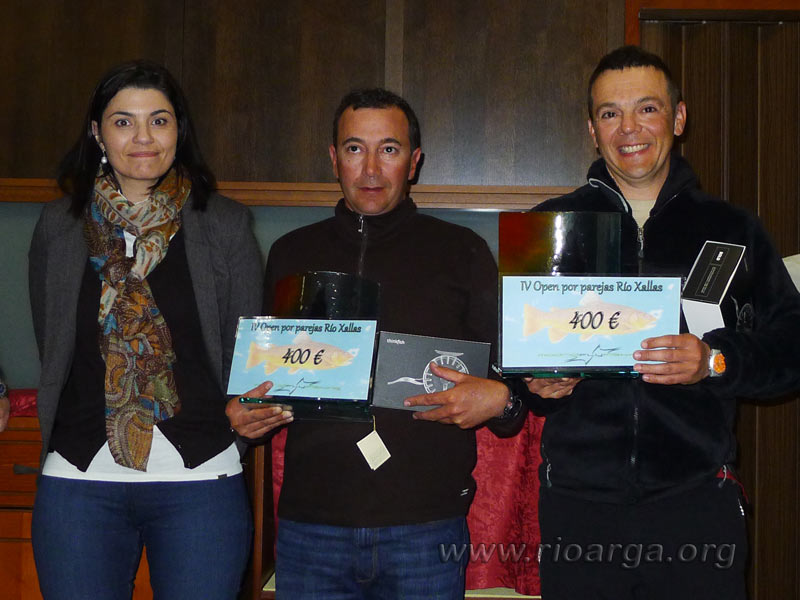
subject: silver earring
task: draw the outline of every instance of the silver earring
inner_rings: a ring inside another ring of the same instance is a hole
[[[106,165],[108,162],[108,160],[104,149],[102,150],[103,154],[100,160],[100,162],[102,165]]]

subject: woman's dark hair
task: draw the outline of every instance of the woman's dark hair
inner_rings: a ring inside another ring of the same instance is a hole
[[[104,75],[93,92],[80,136],[72,148],[61,161],[58,173],[58,183],[62,190],[72,196],[71,211],[79,217],[92,196],[102,152],[92,132],[92,122],[102,123],[102,114],[114,96],[124,88],[156,89],[165,95],[174,108],[178,131],[175,160],[173,164],[179,176],[191,180],[193,207],[201,210],[205,208],[209,196],[216,186],[215,178],[203,159],[197,143],[195,131],[189,114],[187,102],[180,87],[167,69],[157,63],[145,60],[135,60],[117,65]],[[111,173],[111,164],[102,165],[104,174]],[[163,175],[153,187],[158,186],[162,182]]]

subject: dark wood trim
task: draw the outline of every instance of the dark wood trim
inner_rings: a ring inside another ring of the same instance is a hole
[[[275,531],[273,515],[271,463],[264,444],[248,448],[243,464],[252,510],[254,531],[251,555],[240,594],[238,600],[252,600],[260,598],[264,588],[274,571],[274,539]]]
[[[690,9],[652,8],[642,8],[639,12],[639,20],[678,21],[714,21],[763,23],[771,23],[785,21],[800,21],[800,11],[796,10],[712,10]]]
[[[782,20],[798,20],[797,15],[790,16],[800,10],[800,0],[625,0],[625,43],[639,45],[640,41],[640,19],[681,20],[746,20],[757,21],[768,20],[773,21],[782,19],[780,15],[787,14]],[[662,15],[669,13],[668,18]],[[686,17],[694,12],[694,16]]]
[[[417,185],[412,188],[412,195],[417,205],[423,208],[440,208],[499,211],[504,210],[525,210],[547,199],[570,192],[574,188],[568,187],[521,186],[457,186]],[[305,206],[334,206],[341,196],[339,185],[335,183],[236,182],[218,182],[219,193],[247,205],[296,207]],[[47,202],[63,195],[53,179],[24,179],[0,178],[0,202]]]
[[[641,0],[626,0],[625,5],[625,44],[639,45],[641,41],[640,25],[639,20],[639,13]]]
[[[46,202],[59,197],[63,194],[58,187],[55,180],[47,179],[28,179],[4,178],[0,180],[0,202]]]

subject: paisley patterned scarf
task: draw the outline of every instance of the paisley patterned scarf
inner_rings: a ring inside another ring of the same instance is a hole
[[[97,175],[93,199],[89,204],[84,228],[91,264],[101,279],[101,297],[98,317],[100,353],[105,362],[106,433],[112,455],[118,464],[142,471],[146,470],[150,451],[154,424],[172,416],[180,410],[180,402],[176,392],[172,368],[175,358],[169,329],[155,302],[146,277],[167,254],[169,242],[181,226],[181,210],[190,192],[190,183],[178,177],[173,168],[147,200],[132,205],[117,189],[112,176]],[[132,256],[127,256],[125,232],[136,238]]]

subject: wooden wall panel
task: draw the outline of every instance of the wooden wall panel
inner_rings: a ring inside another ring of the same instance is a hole
[[[684,86],[683,57],[683,28],[680,24],[656,22],[641,22],[641,46],[661,57],[669,67],[674,78],[682,90]]]
[[[706,192],[718,196],[722,196],[724,172],[723,168],[726,96],[724,92],[725,74],[723,67],[723,27],[720,23],[687,24],[683,29],[684,55],[691,60],[691,68],[684,68],[682,76],[684,97],[690,110],[687,122],[686,138],[691,138],[691,142],[683,146],[683,154],[693,167]]]
[[[800,95],[797,72],[800,68],[797,41],[799,23],[771,24],[708,22],[700,24],[642,22],[641,29],[643,46],[665,58],[682,90],[687,104],[688,124],[679,146],[696,171],[705,190],[758,213],[782,254],[787,255],[800,251],[800,215],[798,165],[800,126],[796,118],[787,114],[787,106],[798,106]]]
[[[759,213],[782,255],[796,254],[800,249],[798,234],[800,186],[800,173],[798,159],[800,152],[800,124],[795,113],[800,100],[800,23],[762,25],[759,29],[760,68],[757,82],[759,93]],[[800,484],[797,467],[800,451],[797,434],[800,429],[800,403],[796,400],[758,408],[758,426],[756,436],[758,463],[755,494],[755,533],[756,539],[754,600],[795,597],[800,586],[800,572],[797,567],[800,538],[800,511],[798,507]]]
[[[683,152],[692,163],[706,189],[759,215],[783,256],[800,252],[800,127],[795,112],[800,103],[800,23],[796,22],[716,22],[712,23],[642,22],[642,45],[663,55],[682,84],[688,105],[689,123],[682,145]],[[793,396],[769,403],[742,403],[736,431],[740,447],[740,474],[752,500],[750,527],[751,561],[748,585],[752,600],[800,597],[800,474],[800,446],[796,432],[800,429],[800,401]]]
[[[749,19],[754,22],[761,20],[779,20],[791,16],[790,12],[800,10],[800,0],[625,0],[625,44],[643,44],[643,34],[640,30],[644,20],[659,15],[658,20],[668,21],[676,18],[685,20],[689,14],[699,20],[706,20],[710,19],[727,21],[744,20],[741,14],[746,13],[753,16]],[[731,19],[736,12],[740,14]]]
[[[186,2],[186,25],[183,76],[184,89],[191,102],[205,156],[220,180],[257,181],[333,181],[327,150],[331,137],[331,120],[339,98],[354,87],[384,85],[385,2],[381,0],[353,0],[345,4],[333,0],[270,2],[243,0],[234,3],[215,0]]]
[[[333,182],[327,154],[333,112],[340,97],[353,87],[383,85],[388,81],[408,98],[421,115],[426,162],[420,182],[431,184],[529,186],[575,186],[583,182],[587,165],[596,156],[585,129],[585,81],[599,57],[622,42],[624,0],[608,0],[588,4],[577,0],[488,0],[427,2],[423,0],[354,0],[345,4],[331,0],[277,2],[204,0],[165,2],[157,0],[8,0],[0,26],[0,75],[10,91],[0,98],[0,136],[15,143],[0,145],[0,178],[52,178],[58,162],[77,135],[91,89],[104,71],[121,60],[144,56],[165,63],[182,83],[192,109],[203,151],[221,182]]]
[[[122,2],[111,0],[50,0],[46,2],[31,2],[27,0],[5,0],[0,21],[0,79],[4,83],[0,100],[0,177],[52,177],[60,160],[78,136],[92,90],[100,76],[111,66],[124,60],[142,57],[180,66],[175,54],[180,48],[182,33],[180,4],[153,0]]]
[[[800,516],[798,512],[798,497],[800,493],[797,464],[800,457],[797,434],[800,423],[800,403],[794,396],[770,405],[744,405],[740,414],[740,430],[746,429],[745,436],[740,436],[741,452],[746,461],[755,460],[754,479],[743,479],[750,493],[752,502],[751,535],[751,554],[752,570],[750,586],[752,600],[771,600],[775,598],[798,598],[797,591],[800,587],[800,572],[797,559],[800,548]],[[753,423],[743,427],[743,419],[754,417]]]
[[[783,256],[800,252],[800,241],[797,224],[800,217],[798,202],[800,175],[798,171],[798,156],[800,152],[800,124],[797,113],[800,102],[800,82],[797,74],[800,64],[800,22],[775,25],[760,26],[760,54],[761,70],[757,81],[760,92],[759,124],[760,130],[759,143],[760,186],[759,213]],[[795,227],[786,227],[787,222],[793,222]]]
[[[488,0],[465,3],[454,0],[433,3],[425,0],[406,0],[405,37],[404,93],[420,116],[426,158],[420,183],[490,185],[580,185],[585,179],[586,167],[596,157],[586,129],[585,84],[598,59],[606,52],[610,44],[605,28],[596,25],[607,22],[607,2],[586,3],[575,0],[511,0],[501,3]]]
[[[722,197],[725,191],[725,174],[723,166],[727,135],[727,121],[725,111],[727,105],[725,89],[727,73],[722,64],[727,50],[724,25],[719,23],[701,23],[691,24],[643,22],[641,26],[642,46],[662,57],[669,67],[683,94],[687,107],[687,123],[684,133],[678,141],[677,149],[692,165],[706,192]],[[684,57],[690,57],[691,65],[687,65]]]
[[[725,67],[728,80],[725,119],[727,144],[725,146],[726,158],[723,195],[732,203],[747,209],[758,215],[759,180],[758,156],[760,144],[754,143],[759,137],[759,123],[758,119],[759,97],[758,85],[754,85],[755,75],[759,70],[758,29],[751,24],[735,23],[727,23],[726,28],[727,63]]]

